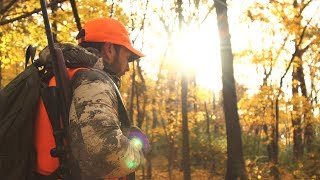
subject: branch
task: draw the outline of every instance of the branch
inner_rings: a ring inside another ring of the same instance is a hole
[[[110,11],[110,16],[108,17],[112,18],[114,11],[114,0],[112,0],[112,3]]]
[[[279,50],[275,58],[273,59],[277,60],[280,56],[281,52],[281,50],[283,50],[286,44],[287,39],[288,41],[289,36],[286,36],[284,39],[284,43],[283,43],[281,48]],[[271,58],[271,66],[270,70],[267,74],[266,78],[268,78],[271,74],[273,67],[273,62]]]
[[[146,16],[147,11],[148,7],[149,0],[147,0],[146,5],[145,13],[144,14],[140,29],[137,35],[133,41],[133,43],[136,41],[139,35],[142,30],[143,28],[144,30],[144,27]]]
[[[311,18],[308,22],[306,26],[304,27],[300,37],[299,42],[297,45],[298,48],[301,44],[305,35],[305,33],[311,22],[313,18],[312,16]]]
[[[301,15],[303,11],[313,0],[308,1],[301,9],[300,12]]]
[[[13,6],[11,5],[13,5],[19,0],[13,0],[7,4],[7,6],[2,9],[0,9],[0,14],[4,14],[7,10],[8,11],[9,8]]]
[[[207,18],[213,9],[214,9],[215,5],[216,4],[213,4],[206,15],[204,19],[202,20],[200,24],[202,24]]]
[[[284,77],[285,77],[291,66],[291,64],[292,64],[295,57],[295,55],[297,52],[298,48],[295,48],[295,52],[294,52],[288,65],[285,71],[280,80],[280,89],[281,89]],[[278,98],[280,95],[280,93],[278,93]]]
[[[41,10],[41,8],[36,9],[32,10],[34,11],[28,12],[20,16],[14,18],[1,21],[0,22],[0,26],[3,25],[8,24],[21,19],[28,17],[32,15],[40,12]],[[67,0],[57,0],[57,1],[49,3],[47,6],[48,7],[50,7],[56,5],[56,4],[65,2]]]

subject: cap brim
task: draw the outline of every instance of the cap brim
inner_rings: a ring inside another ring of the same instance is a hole
[[[125,47],[129,49],[127,50],[129,50],[134,54],[130,57],[129,62],[131,62],[145,56],[144,54],[143,54],[139,51],[131,46],[127,46]]]

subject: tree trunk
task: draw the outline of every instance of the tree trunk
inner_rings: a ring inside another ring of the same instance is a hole
[[[172,180],[173,178],[174,161],[175,156],[174,153],[175,155],[174,150],[174,143],[175,142],[171,141],[169,143],[169,147],[168,162],[168,170],[169,180]]]
[[[0,89],[2,89],[2,78],[3,80],[2,73],[2,62],[0,60]]]
[[[314,136],[313,127],[311,121],[311,109],[307,109],[305,113],[304,111],[304,119],[306,123],[305,129],[304,132],[304,141],[307,152],[311,152],[312,150],[312,145],[314,140]],[[299,80],[301,89],[302,95],[305,99],[308,99],[308,96],[306,86],[303,69],[302,62],[302,53],[300,56],[301,64],[299,64],[299,66],[297,70],[297,76]],[[302,154],[303,152],[303,146],[302,147]],[[310,104],[313,102],[309,102]],[[305,52],[305,50],[302,51]],[[303,145],[303,141],[302,144]]]
[[[151,180],[152,178],[152,158],[153,154],[152,147],[147,155],[146,162],[147,160],[147,174],[146,176],[148,180]],[[157,115],[157,111],[155,107],[156,107],[156,100],[154,97],[152,100],[152,126],[151,128],[152,130],[156,128],[158,123],[157,124],[158,120]],[[152,140],[153,138],[152,136],[150,140],[150,144],[152,144]]]
[[[0,12],[3,13],[5,12],[2,12],[2,11],[4,7],[4,5],[3,0],[0,0]],[[1,62],[1,61],[0,60],[0,62]]]
[[[132,64],[132,68],[133,70],[131,80],[131,90],[130,94],[129,107],[128,112],[130,121],[133,122],[133,111],[135,91],[136,82],[135,81],[135,73],[136,75],[135,68],[135,63],[133,60]]]
[[[137,71],[139,76],[141,80],[141,83],[136,83],[136,87],[135,91],[136,95],[136,104],[137,114],[136,123],[139,128],[142,129],[142,126],[145,118],[146,104],[147,100],[147,96],[145,92],[146,88],[146,86],[144,78],[142,74],[142,70],[140,66],[139,65],[139,60],[137,60]],[[143,180],[146,178],[145,167],[146,166],[143,166],[141,167],[142,171],[142,178]],[[151,158],[150,155],[146,155],[146,159],[147,163],[148,166],[148,161],[151,162]],[[142,108],[141,106],[142,104]]]
[[[255,126],[253,130],[254,131],[253,134],[254,132],[253,147],[253,151],[252,155],[255,156],[259,155],[258,154],[260,142],[260,135],[259,137],[260,133],[260,126]]]
[[[168,172],[169,180],[171,180],[173,176],[174,159],[176,157],[175,155],[175,151],[174,142],[173,136],[171,136],[168,132],[166,128],[166,125],[163,118],[161,117],[160,121],[163,129],[164,130],[165,138],[167,141],[167,154],[168,168]],[[170,116],[169,120],[167,121],[170,121],[173,116]],[[165,112],[169,114],[169,112],[167,111]]]
[[[0,89],[2,89],[2,78],[3,80],[2,73],[2,61],[0,61]],[[1,13],[4,7],[2,6],[4,5],[3,0],[0,0],[0,9]],[[2,36],[1,32],[0,35],[1,36]]]
[[[270,156],[273,163],[276,164],[278,163],[278,136],[277,129],[279,128],[272,126],[271,127],[271,138],[272,136],[270,143]]]
[[[280,180],[280,173],[277,166],[278,162],[278,155],[279,151],[278,146],[278,123],[278,119],[276,119],[276,124],[274,128],[274,126],[270,126],[272,127],[271,131],[271,136],[272,138],[270,144],[270,154],[272,162],[271,166],[270,167],[270,173],[274,178],[274,180]],[[278,109],[279,111],[278,107],[275,109]],[[279,115],[275,115],[278,116],[279,118]]]
[[[305,81],[303,69],[303,63],[302,58],[304,53],[309,49],[311,42],[308,44],[303,48],[299,47],[302,43],[305,36],[307,26],[304,26],[301,34],[299,34],[299,39],[300,43],[296,46],[296,51],[294,55],[294,56],[298,57],[296,58],[298,62],[296,64],[297,67],[293,69],[293,79],[294,77],[296,81],[300,83],[299,85],[301,89],[302,96],[306,99],[308,99],[307,91]],[[311,121],[311,109],[309,109],[305,111],[304,110],[303,115],[305,124],[304,141],[307,151],[310,152],[311,150],[312,145],[313,141],[313,127]],[[296,153],[296,157],[300,159],[303,155],[304,148],[303,144],[302,135],[303,131],[301,126],[302,118],[301,116],[300,118],[300,122],[295,122],[296,125],[297,123],[297,136],[295,139],[295,132],[294,135],[294,153]],[[293,5],[295,9],[299,10],[300,14],[295,17],[299,20],[298,23],[298,27],[301,28],[302,20],[302,14],[303,12],[299,9],[302,7],[306,7],[306,3],[302,1],[303,2],[299,2],[296,0],[294,0]],[[296,130],[295,126],[293,130]],[[312,101],[309,103],[312,104]]]
[[[301,121],[300,108],[296,106],[299,106],[300,105],[293,105],[293,113],[294,113],[292,118],[293,136],[293,156],[295,160],[300,160],[302,157],[303,153],[302,134]],[[299,86],[297,82],[299,82],[298,76],[297,69],[300,68],[297,62],[295,63],[293,63],[292,80],[292,92],[293,98],[298,98],[299,94],[298,93],[298,88]]]
[[[137,95],[140,93],[137,87],[136,88],[135,93],[137,94],[135,95],[136,101],[136,112],[137,110],[136,119],[136,123],[137,125],[141,130],[142,126],[142,119],[141,110],[140,103],[141,99],[140,101],[139,98],[141,96]]]
[[[304,137],[305,145],[307,152],[311,152],[313,149],[312,145],[314,141],[314,133],[312,124],[308,122],[305,128],[304,133]]]
[[[181,84],[181,90],[182,110],[182,133],[183,137],[182,156],[182,163],[184,175],[184,179],[186,180],[190,180],[191,179],[190,162],[190,158],[189,139],[188,118],[188,112],[187,108],[188,104],[187,105],[188,87],[188,82],[187,77],[183,75],[182,77]]]
[[[226,0],[222,0],[220,1],[215,1],[216,10],[218,26],[220,38],[220,45],[221,57],[222,71],[223,93],[223,103],[225,119],[226,123],[227,139],[227,169],[225,179],[247,179],[244,162],[242,149],[241,128],[240,130],[239,116],[237,110],[237,98],[236,93],[234,76],[233,69],[233,56],[231,46],[229,28],[228,21]]]
[[[187,75],[183,74],[182,73],[181,80],[181,91],[182,111],[182,161],[182,166],[183,170],[184,180],[189,180],[191,179],[190,160],[190,154],[189,139],[188,118],[188,104],[187,100],[188,94],[188,79]],[[177,8],[176,10],[178,14],[179,24],[179,30],[181,30],[183,18],[182,11],[182,0],[178,0],[177,3]]]
[[[214,123],[213,131],[214,137],[218,137],[219,133],[219,125],[216,123]],[[217,112],[216,110],[217,108],[216,103],[220,103],[216,101],[216,97],[214,96],[216,96],[214,92],[213,94],[213,102],[212,100],[213,108],[213,112]],[[217,115],[216,118],[213,120],[217,121],[218,117]]]
[[[146,155],[147,167],[147,171],[146,178],[147,180],[151,180],[152,178],[152,150],[150,150]]]
[[[137,70],[140,80],[141,78],[141,82],[140,86],[136,86],[136,96],[137,114],[137,125],[140,129],[141,128],[145,118],[146,106],[148,98],[146,92],[146,85],[142,72],[142,70],[139,64],[139,62],[141,61],[137,60]],[[141,101],[141,95],[143,99]],[[142,104],[142,107],[139,105]]]
[[[210,120],[209,113],[207,108],[206,101],[204,104],[206,116],[206,120],[207,128],[206,127],[207,139],[208,145],[212,144],[211,143],[210,128]]]

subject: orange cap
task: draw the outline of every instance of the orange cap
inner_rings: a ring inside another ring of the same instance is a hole
[[[97,18],[91,20],[84,24],[83,28],[84,30],[84,36],[77,40],[79,45],[82,42],[108,42],[124,46],[125,47],[131,51],[135,56],[131,59],[131,61],[139,58],[144,56],[143,54],[132,46],[128,33],[124,26],[118,21],[114,19],[110,18]]]

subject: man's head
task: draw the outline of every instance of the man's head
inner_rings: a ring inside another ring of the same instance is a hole
[[[121,23],[116,20],[109,18],[97,18],[89,21],[84,25],[82,30],[79,33],[77,37],[79,45],[85,47],[92,47],[99,50],[103,59],[104,63],[107,63],[111,68],[114,73],[120,77],[125,74],[125,72],[129,70],[128,62],[130,62],[144,56],[141,52],[137,50],[132,46],[128,33],[125,28]]]

